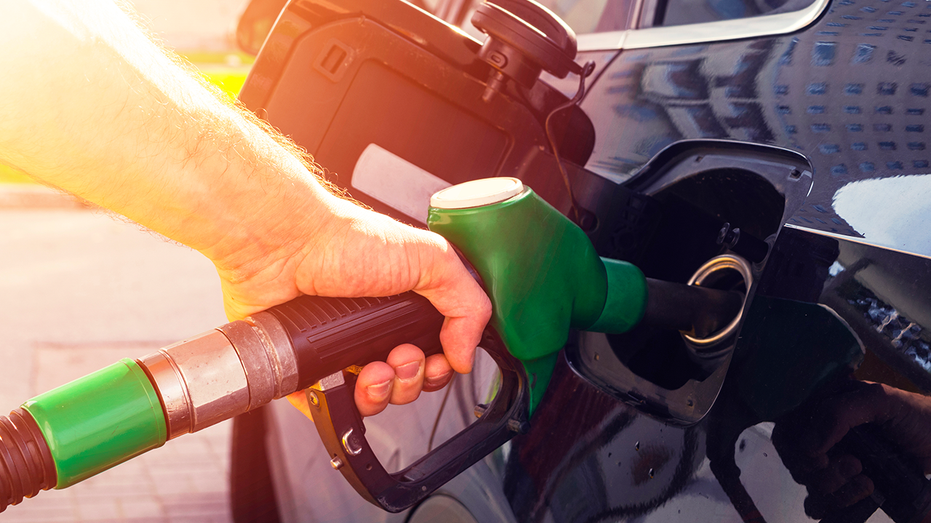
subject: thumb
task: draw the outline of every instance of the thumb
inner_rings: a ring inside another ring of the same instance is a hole
[[[471,371],[475,349],[481,339],[483,331],[491,317],[492,311],[491,302],[478,283],[467,270],[450,244],[437,235],[442,242],[436,254],[437,258],[431,266],[430,274],[421,278],[421,283],[413,290],[428,299],[440,313],[446,317],[440,335],[440,340],[447,358],[452,368],[459,373],[467,373]]]

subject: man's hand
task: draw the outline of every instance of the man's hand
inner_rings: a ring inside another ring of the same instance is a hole
[[[421,391],[439,390],[451,379],[453,371],[466,373],[471,370],[475,349],[491,313],[490,301],[462,264],[454,250],[442,237],[430,232],[409,227],[340,199],[327,198],[327,212],[310,214],[323,222],[315,224],[313,219],[297,220],[289,232],[294,238],[281,238],[274,242],[280,247],[255,260],[237,260],[236,252],[217,263],[223,286],[227,315],[234,320],[304,294],[340,297],[386,296],[412,290],[426,297],[446,318],[440,336],[445,354],[427,357],[414,345],[402,345],[391,352],[386,363],[376,362],[365,366],[357,380],[355,397],[360,413],[365,417],[381,412],[388,403],[403,404],[416,400]],[[306,413],[306,400],[301,392],[288,399]]]
[[[361,208],[329,192],[319,181],[319,170],[297,148],[252,115],[229,102],[147,38],[115,3],[109,0],[22,0],[0,3],[0,69],[10,81],[0,81],[0,160],[44,181],[118,213],[206,255],[219,268],[229,319],[237,319],[304,294],[350,297],[391,295],[412,289],[428,298],[447,319],[440,336],[446,355],[426,359],[412,346],[397,347],[385,364],[370,364],[359,377],[356,398],[361,412],[367,416],[382,410],[388,402],[405,403],[414,400],[421,390],[433,390],[448,382],[451,370],[469,372],[475,346],[490,315],[490,303],[445,240],[427,231],[417,230]]]
[[[885,436],[916,460],[925,473],[931,472],[931,398],[897,389],[883,384],[852,381],[850,388],[823,400],[799,413],[777,423],[773,432],[773,442],[795,481],[807,487],[809,495],[805,502],[806,513],[816,519],[821,519],[833,511],[850,506],[872,494],[874,487],[872,480],[862,473],[862,464],[856,457],[838,450],[835,446],[851,428],[867,423],[874,423],[880,426]]]

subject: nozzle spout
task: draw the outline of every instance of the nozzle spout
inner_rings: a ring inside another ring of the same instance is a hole
[[[738,291],[717,289],[651,279],[647,278],[647,284],[649,297],[643,319],[643,323],[660,328],[677,330],[700,338],[704,338],[724,328],[741,310],[744,300],[744,295]]]

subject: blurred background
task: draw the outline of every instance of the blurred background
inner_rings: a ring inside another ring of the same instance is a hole
[[[236,22],[249,0],[130,0],[143,22],[164,44],[189,60],[213,83],[234,97],[239,93],[254,57],[241,52],[237,47],[235,36]],[[0,164],[0,183],[30,183],[31,179],[22,173]]]
[[[24,174],[0,165],[0,323],[5,329],[0,351],[0,408],[5,414],[29,398],[126,357],[138,358],[161,347],[225,323],[218,278],[211,263],[198,253],[36,183]],[[230,423],[226,422],[185,437],[68,489],[47,491],[0,514],[1,522],[229,522],[228,485]],[[168,46],[189,59],[211,81],[235,98],[245,79],[253,58],[236,50],[234,30],[245,0],[138,0],[133,3],[149,27]]]

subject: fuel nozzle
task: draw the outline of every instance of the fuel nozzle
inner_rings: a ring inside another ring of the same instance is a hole
[[[509,352],[523,363],[531,383],[531,412],[535,409],[550,379],[558,351],[565,345],[570,329],[619,334],[628,331],[643,321],[702,336],[721,323],[721,318],[731,319],[742,306],[743,297],[732,293],[648,279],[634,264],[598,256],[591,242],[582,230],[515,178],[490,178],[466,182],[443,190],[433,196],[428,218],[429,228],[445,237],[463,253],[486,283],[485,287],[494,305],[492,324],[507,345]]]
[[[383,298],[328,298],[305,296],[169,346],[136,360],[126,359],[33,398],[7,416],[0,416],[0,511],[44,490],[65,488],[185,434],[193,433],[308,386],[349,366],[385,359],[389,351],[403,342],[415,343],[430,354],[441,350],[438,337],[443,318],[424,297],[411,293]]]
[[[440,352],[439,333],[444,319],[424,297],[410,292],[386,298],[327,298],[304,296],[165,348],[137,360],[127,359],[29,400],[7,417],[0,417],[0,511],[45,489],[66,487],[183,435],[200,430],[341,373],[344,368],[384,359],[398,344],[413,343],[429,354]],[[493,303],[493,317],[481,343],[503,373],[498,395],[475,423],[403,471],[389,475],[368,447],[350,388],[343,383],[320,389],[314,420],[335,465],[365,498],[392,512],[408,508],[529,426],[528,422],[550,380],[556,357],[572,329],[622,333],[636,326],[648,312],[653,284],[632,264],[599,257],[583,231],[514,178],[494,178],[459,184],[433,196],[427,224],[461,250],[483,281]],[[668,323],[693,322],[670,314]],[[668,299],[660,308],[677,306]],[[694,303],[708,302],[699,296]]]

